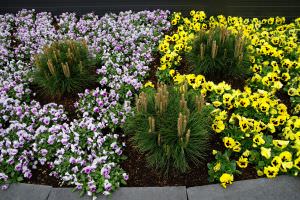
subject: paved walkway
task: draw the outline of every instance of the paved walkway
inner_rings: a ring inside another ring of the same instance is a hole
[[[281,176],[273,180],[263,178],[259,179],[242,181],[236,181],[233,185],[228,187],[228,189],[224,189],[217,184],[187,188],[183,186],[177,187],[135,187],[129,188],[123,187],[113,194],[112,198],[102,197],[97,198],[97,200],[178,200],[300,200],[300,178],[298,177]],[[71,192],[71,188],[54,188],[47,186],[24,184],[17,184],[10,186],[9,190],[0,192],[0,200],[91,200],[91,198],[86,196],[80,198],[78,192]]]

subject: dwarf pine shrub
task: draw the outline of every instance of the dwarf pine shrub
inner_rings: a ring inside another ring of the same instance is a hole
[[[218,27],[207,31],[201,31],[195,35],[195,39],[191,42],[192,50],[186,54],[187,60],[189,67],[189,71],[196,74],[200,74],[205,75],[208,79],[216,81],[227,80],[232,78],[236,78],[240,79],[249,76],[250,70],[249,54],[247,51],[248,40],[244,38],[241,34],[234,34],[230,31],[225,28]]]
[[[80,41],[67,40],[63,41],[54,42],[49,46],[44,46],[43,53],[39,54],[35,58],[35,64],[36,68],[33,73],[33,80],[43,91],[47,95],[53,98],[60,98],[64,95],[69,94],[75,94],[81,91],[91,84],[96,80],[93,71],[93,60],[89,54],[87,45],[84,40]]]
[[[211,107],[205,105],[203,96],[197,95],[191,91],[187,91],[187,86],[175,87],[169,87],[165,85],[159,85],[157,90],[151,89],[146,90],[136,97],[135,115],[128,118],[125,127],[125,132],[130,135],[133,143],[140,152],[145,153],[148,164],[153,167],[166,174],[171,169],[181,172],[186,172],[190,167],[190,163],[201,164],[205,161],[207,151],[209,147],[210,129],[210,117]]]

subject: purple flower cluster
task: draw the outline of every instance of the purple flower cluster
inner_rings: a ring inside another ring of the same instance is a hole
[[[13,37],[16,41],[14,42],[18,45],[14,50],[15,57],[19,60],[25,60],[25,61],[34,59],[34,55],[42,52],[42,47],[48,44],[57,39],[57,33],[54,26],[52,24],[53,19],[50,13],[43,12],[39,13],[35,13],[34,10],[23,10],[16,14],[15,21],[15,25],[18,29],[13,33]]]
[[[126,118],[126,115],[131,112],[130,101],[125,100],[121,106],[120,102],[120,95],[116,91],[112,89],[108,91],[105,89],[101,89],[97,88],[91,91],[87,90],[82,94],[79,94],[80,98],[79,102],[75,104],[79,113],[84,117],[92,117],[97,120],[97,121],[101,129],[108,127],[113,130],[116,127],[124,123]]]
[[[31,178],[33,169],[40,165],[45,165],[51,169],[51,175],[59,178],[62,182],[73,185],[79,190],[90,195],[97,193],[107,195],[120,186],[120,182],[128,180],[128,175],[119,167],[123,145],[119,144],[121,135],[112,133],[125,122],[127,114],[131,112],[130,100],[134,91],[140,89],[153,59],[152,55],[165,31],[169,29],[168,11],[144,11],[137,13],[129,12],[122,12],[118,15],[114,14],[108,14],[101,18],[94,14],[87,14],[78,19],[74,13],[65,13],[55,18],[48,12],[37,13],[33,10],[22,10],[15,15],[8,14],[0,16],[0,187],[5,190],[10,182],[22,181],[23,178]],[[64,39],[87,40],[91,55],[100,58],[102,65],[97,70],[99,84],[98,88],[79,94],[80,100],[75,104],[79,119],[70,121],[67,116],[62,106],[51,103],[43,106],[38,102],[29,99],[33,94],[29,88],[30,78],[29,73],[34,69],[33,62],[35,54],[42,52],[42,47],[56,40]]]
[[[0,36],[0,66],[2,66],[6,64],[12,57],[11,50],[10,51],[11,41],[11,32],[13,28],[12,23],[14,16],[10,14],[5,14],[7,15],[1,15],[0,18],[0,31],[1,29]]]
[[[79,112],[86,116],[93,117],[100,121],[104,127],[108,126],[112,129],[116,126],[124,123],[128,113],[131,112],[130,101],[133,91],[140,89],[143,81],[150,67],[149,67],[154,58],[152,55],[157,43],[163,35],[163,31],[169,30],[170,24],[167,18],[169,12],[157,10],[153,12],[145,11],[137,13],[127,12],[122,12],[118,15],[106,15],[98,21],[96,16],[92,14],[85,16],[75,25],[73,16],[66,17],[70,20],[68,30],[73,30],[76,34],[65,33],[72,37],[81,37],[87,39],[87,41],[92,41],[91,48],[97,56],[101,57],[102,65],[97,70],[98,78],[101,88],[108,88],[103,90],[98,88],[80,95],[81,98],[77,104]],[[119,99],[123,100],[121,105]]]
[[[101,131],[101,124],[96,122],[96,120],[92,118],[84,118],[79,121],[75,120],[70,123],[65,123],[60,125],[54,124],[48,128],[46,127],[38,128],[36,136],[36,147],[34,150],[36,154],[38,154],[40,164],[44,165],[46,164],[52,170],[51,175],[58,177],[65,183],[73,185],[91,194],[96,192],[96,190],[101,191],[106,193],[110,191],[105,188],[105,180],[108,181],[112,179],[125,180],[124,173],[126,174],[120,167],[118,163],[120,159],[119,152],[122,147],[118,145],[118,138],[121,137],[117,134],[103,134]],[[115,188],[119,187],[119,182],[111,181],[111,183]],[[52,160],[47,160],[47,155],[51,155]],[[116,144],[113,146],[110,144]]]

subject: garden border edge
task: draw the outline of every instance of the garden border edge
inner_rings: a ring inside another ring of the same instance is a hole
[[[300,178],[283,175],[273,179],[262,178],[237,181],[226,189],[222,188],[219,184],[215,184],[191,187],[181,186],[159,187],[122,187],[118,190],[110,197],[101,196],[96,199],[103,200],[109,200],[107,199],[116,200],[153,200],[157,199],[162,200],[205,200],[228,199],[232,200],[236,199],[251,200],[249,199],[279,200],[283,199],[296,200],[300,196],[300,192],[299,188],[300,184]],[[22,183],[17,184],[12,184],[7,191],[0,191],[0,200],[25,200],[29,199],[34,200],[66,200],[70,199],[75,200],[88,200],[93,198],[86,196],[80,197],[79,192],[72,192],[72,188],[54,188],[50,186],[30,184]]]

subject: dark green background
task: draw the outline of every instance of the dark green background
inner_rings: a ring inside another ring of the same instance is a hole
[[[132,10],[136,11],[148,9],[152,10],[155,9],[168,9],[174,11],[182,11],[185,13],[192,9],[199,10],[204,10],[209,15],[215,15],[219,14],[249,17],[285,16],[288,18],[294,18],[300,15],[300,0],[172,0],[146,0],[142,1],[134,0],[0,0],[0,15],[9,12],[14,13],[23,8],[31,9],[33,8],[39,11],[49,11],[56,15],[65,12],[75,12],[79,14],[84,14],[90,12],[94,12],[99,15],[102,15],[108,12],[116,12],[128,10]]]

